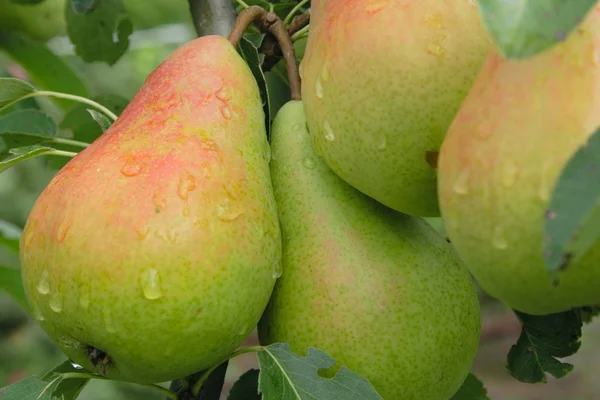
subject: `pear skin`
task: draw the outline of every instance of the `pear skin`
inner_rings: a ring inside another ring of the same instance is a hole
[[[546,269],[543,254],[543,230],[544,214],[557,179],[564,166],[579,146],[583,145],[600,124],[600,7],[595,7],[580,26],[564,41],[547,51],[521,61],[507,60],[495,51],[490,55],[472,90],[457,115],[443,144],[439,159],[439,191],[441,211],[449,238],[484,291],[522,312],[535,315],[541,315],[565,311],[574,307],[600,304],[600,242],[579,261],[560,273],[558,284]]]
[[[21,239],[21,258],[24,287],[37,321],[75,363],[117,379],[144,383],[169,381],[208,367],[236,349],[255,327],[271,295],[281,255],[281,238],[268,165],[269,150],[259,89],[248,66],[225,37],[207,36],[193,40],[174,51],[150,76],[116,122],[92,144],[70,161],[54,178],[38,198],[30,214]]]
[[[407,214],[423,216],[439,216],[436,180],[436,158],[445,133],[483,65],[491,43],[473,0],[353,0],[312,0],[311,21],[305,56],[300,66],[302,78],[302,91],[309,130],[315,142],[315,148],[332,170],[353,187],[391,208]]]
[[[289,343],[293,351],[304,355],[310,346],[322,350],[350,369],[366,377],[385,399],[401,400],[448,399],[456,392],[468,374],[477,350],[480,332],[480,308],[472,280],[466,268],[460,264],[451,246],[422,219],[395,212],[356,190],[340,179],[313,150],[312,141],[306,129],[303,107],[301,101],[290,101],[279,111],[274,122],[271,139],[273,156],[270,166],[283,237],[282,275],[277,282],[271,299],[258,327],[260,342],[266,344],[277,342]]]

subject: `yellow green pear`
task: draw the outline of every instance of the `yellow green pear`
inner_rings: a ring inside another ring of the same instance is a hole
[[[407,214],[423,216],[439,216],[435,167],[437,153],[448,128],[483,64],[491,42],[473,0],[326,0],[313,0],[309,35],[305,55],[301,65],[303,99],[309,128],[317,151],[333,171],[352,186],[390,208]]]
[[[258,87],[248,66],[225,37],[206,35],[177,48],[149,77],[129,105],[107,131],[60,170],[39,197],[29,215],[21,238],[20,255],[25,291],[36,319],[73,362],[116,379],[144,383],[170,381],[209,367],[237,348],[255,327],[272,293],[281,256],[281,237],[268,164],[269,148],[266,137],[265,119]]]
[[[367,378],[384,399],[397,400],[449,399],[458,389],[469,372],[478,347],[480,331],[480,308],[472,280],[466,268],[460,264],[451,246],[422,219],[395,212],[352,188],[333,173],[313,150],[312,141],[306,129],[306,120],[301,101],[290,101],[279,111],[273,125],[271,171],[283,238],[282,276],[277,281],[273,295],[258,327],[260,343],[286,342],[296,353],[305,354],[309,346],[324,351],[344,365]]]
[[[442,146],[439,161],[439,194],[441,211],[447,233],[459,254],[484,290],[521,312],[538,315],[560,312],[574,307],[600,304],[600,243],[596,244],[589,254],[560,274],[558,285],[546,269],[543,254],[543,231],[544,215],[558,177],[566,162],[600,125],[600,8],[595,7],[580,26],[571,33],[567,39],[549,50],[524,60],[507,60],[497,52],[490,55],[472,90],[457,115]]]
[[[5,29],[14,29],[25,33],[32,38],[41,41],[45,41],[65,31],[65,0],[45,0],[39,3],[31,4],[26,4],[16,3],[10,0],[0,0],[0,30]]]

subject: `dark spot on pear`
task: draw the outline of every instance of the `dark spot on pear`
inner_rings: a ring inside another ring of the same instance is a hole
[[[156,206],[155,208],[155,212],[158,213],[160,213],[161,212],[160,207]]]
[[[93,366],[103,375],[106,375],[106,368],[113,363],[108,354],[103,351],[92,346],[87,346],[88,357]]]
[[[427,151],[426,154],[426,160],[429,165],[434,169],[437,169],[438,165],[439,152],[437,151]]]

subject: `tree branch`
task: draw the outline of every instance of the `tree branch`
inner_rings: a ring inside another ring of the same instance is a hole
[[[198,36],[217,35],[227,37],[233,28],[236,20],[236,14],[232,0],[189,0],[189,4],[190,10],[196,31]]]

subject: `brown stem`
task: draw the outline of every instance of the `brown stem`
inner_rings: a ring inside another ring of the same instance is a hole
[[[259,52],[265,56],[262,66],[262,70],[266,72],[270,71],[283,57],[281,49],[276,39],[272,34],[268,33],[264,38],[260,48]],[[310,20],[310,9],[304,13],[294,18],[288,28],[288,32],[291,36],[309,24]]]
[[[231,32],[228,37],[228,39],[235,48],[238,45],[243,35],[248,28],[252,23],[256,21],[259,25],[263,22],[261,19],[265,20],[268,13],[266,10],[259,6],[250,6],[240,12],[238,16],[234,26]]]
[[[297,32],[306,26],[310,23],[310,9],[304,13],[293,18],[292,22],[291,23],[288,28],[288,33],[289,31],[290,36]]]
[[[283,54],[287,69],[290,87],[291,100],[301,100],[301,83],[295,54],[295,50],[290,36],[281,19],[277,17],[277,21],[270,26],[269,31],[276,37]]]

